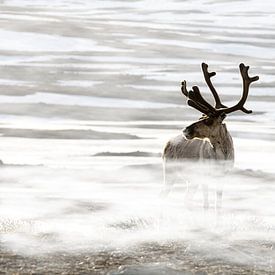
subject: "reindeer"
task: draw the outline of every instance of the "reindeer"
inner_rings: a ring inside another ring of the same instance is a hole
[[[244,105],[247,100],[250,84],[258,80],[259,76],[249,77],[248,72],[249,66],[245,66],[242,62],[239,66],[240,71],[243,81],[243,92],[241,98],[238,103],[231,107],[228,107],[222,104],[218,94],[215,89],[211,81],[211,77],[215,76],[216,72],[208,72],[208,65],[202,62],[202,69],[205,80],[215,100],[215,106],[213,106],[204,99],[198,87],[194,85],[188,93],[186,85],[186,80],[182,82],[181,90],[184,96],[187,97],[187,104],[199,111],[203,114],[199,120],[185,128],[182,134],[175,137],[169,140],[164,149],[163,155],[164,165],[164,175],[165,189],[162,194],[168,194],[173,184],[177,179],[174,172],[185,171],[184,178],[189,174],[186,168],[192,166],[194,162],[199,163],[203,163],[214,162],[215,164],[222,163],[223,167],[232,168],[234,164],[234,150],[233,141],[231,136],[223,122],[227,115],[239,110],[247,114],[253,113],[245,108]],[[221,207],[222,190],[216,190],[216,209]],[[207,185],[203,185],[204,201],[204,208],[208,208],[208,189]],[[187,161],[192,161],[192,164],[188,165]],[[195,190],[197,185],[195,183]],[[188,190],[187,194],[191,192]]]

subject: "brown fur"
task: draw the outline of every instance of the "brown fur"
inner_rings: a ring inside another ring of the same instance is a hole
[[[211,125],[208,125],[209,121],[209,117],[198,121],[194,123],[187,127],[184,131],[187,137],[182,134],[168,141],[164,149],[163,156],[165,161],[173,160],[177,160],[184,161],[184,159],[199,160],[207,159],[224,160],[234,161],[234,150],[232,138],[227,130],[226,125],[221,122],[223,121],[219,118],[214,119],[210,118],[213,120]]]

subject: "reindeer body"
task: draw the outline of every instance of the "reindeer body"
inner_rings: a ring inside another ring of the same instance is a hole
[[[207,160],[205,159],[217,160],[234,162],[234,151],[233,142],[232,138],[227,129],[225,124],[221,124],[219,128],[219,134],[210,138],[201,138],[195,137],[191,139],[187,139],[185,135],[181,134],[169,140],[164,149],[163,156],[165,162],[169,161],[200,160]]]
[[[211,144],[207,139],[200,139],[196,138],[189,140],[182,134],[169,140],[165,146],[163,154],[163,158],[166,163],[170,161],[179,161],[179,162],[183,161],[192,160],[197,161],[205,159],[211,159],[215,158],[215,153]]]
[[[225,124],[221,124],[219,128],[219,135],[215,136],[211,140],[208,138],[199,138],[195,137],[191,139],[187,139],[185,135],[181,134],[169,140],[166,145],[163,153],[164,167],[164,174],[165,188],[164,193],[169,194],[174,183],[185,181],[187,188],[186,200],[190,200],[192,197],[199,184],[202,184],[204,197],[204,208],[208,208],[208,186],[200,181],[205,175],[212,176],[217,179],[217,175],[221,176],[233,167],[234,161],[234,150],[232,137],[227,130]],[[216,192],[216,208],[221,208],[222,187],[220,186]]]

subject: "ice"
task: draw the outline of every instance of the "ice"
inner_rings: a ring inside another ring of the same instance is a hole
[[[1,40],[0,50],[18,51],[29,52],[39,52],[43,51],[48,52],[55,52],[90,51],[88,50],[97,51],[120,51],[120,49],[113,48],[104,46],[98,46],[96,42],[91,39],[77,38],[68,37],[64,36],[53,35],[30,32],[17,32],[4,30],[0,30],[0,34]]]
[[[181,105],[161,103],[143,101],[122,99],[87,96],[67,95],[63,94],[45,93],[36,93],[32,95],[20,96],[10,96],[0,95],[0,103],[4,104],[7,103],[15,103],[20,104],[27,103],[34,104],[41,103],[57,105],[62,105],[73,106],[75,105],[80,106],[101,107],[126,108],[158,108],[177,107],[181,107]],[[83,85],[91,85],[91,83],[86,83]],[[82,84],[79,86],[83,86]]]

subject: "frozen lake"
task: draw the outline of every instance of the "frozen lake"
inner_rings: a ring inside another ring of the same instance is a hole
[[[255,0],[239,1],[197,0],[185,1],[169,0],[103,1],[74,0],[37,1],[23,0],[1,0],[0,5],[0,158],[5,164],[1,169],[0,186],[0,271],[15,272],[34,272],[49,273],[53,272],[111,274],[189,274],[196,271],[212,273],[216,272],[269,274],[275,272],[275,219],[275,187],[274,183],[275,139],[275,2],[270,0],[263,3]],[[213,81],[224,103],[232,106],[239,98],[242,91],[242,82],[238,66],[242,62],[250,66],[250,75],[259,75],[260,80],[252,85],[246,106],[254,112],[249,115],[240,112],[228,116],[226,122],[234,140],[236,154],[235,167],[232,173],[217,181],[224,187],[223,208],[218,217],[214,209],[214,196],[217,180],[210,177],[203,177],[201,181],[209,183],[210,210],[203,212],[201,188],[196,193],[192,210],[184,205],[184,185],[177,185],[166,200],[159,197],[162,187],[162,161],[160,155],[167,140],[200,117],[199,113],[188,106],[180,91],[180,82],[186,78],[188,86],[199,85],[205,96],[210,99],[200,67],[201,62],[209,63],[209,70],[218,72]]]

